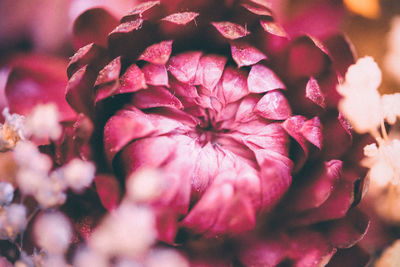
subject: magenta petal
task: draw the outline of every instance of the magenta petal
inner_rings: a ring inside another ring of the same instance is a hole
[[[326,104],[325,97],[321,91],[320,87],[317,81],[317,80],[312,77],[311,76],[308,82],[307,81],[306,90],[306,97],[312,101],[316,104],[322,107],[322,108],[326,108]]]
[[[158,168],[172,155],[174,154],[176,147],[176,142],[170,138],[165,136],[160,136],[158,137],[151,137],[143,139],[140,139],[130,144],[125,148],[121,152],[121,161],[126,177],[132,173],[142,167]]]
[[[160,1],[149,1],[142,3],[135,6],[128,14],[128,16],[139,15],[143,14],[143,13],[152,8],[155,6],[160,4]]]
[[[67,85],[66,92],[66,99],[71,106],[78,112],[82,112],[90,117],[92,115],[93,107],[93,91],[92,87],[91,87],[93,83],[95,78],[95,74],[88,69],[86,65],[79,70],[75,72],[69,80]]]
[[[202,54],[201,52],[192,51],[180,54],[171,58],[169,61],[167,68],[175,77],[177,79],[182,82],[187,83],[193,82],[195,77],[200,58]]]
[[[136,92],[132,99],[132,104],[133,104],[140,109],[145,109],[157,107],[170,107],[180,109],[184,108],[183,107],[182,103],[172,94],[166,89],[162,87],[152,87],[148,89]]]
[[[317,116],[305,122],[300,130],[303,136],[311,143],[320,149],[322,148],[323,137],[322,136],[322,126],[320,121],[318,117]]]
[[[208,189],[202,197],[196,204],[182,222],[182,226],[189,227],[195,231],[199,233],[203,233],[209,230],[215,224],[218,217],[220,213],[224,206],[229,204],[234,196],[234,189],[232,185],[228,183],[223,184],[215,185]]]
[[[113,16],[105,10],[101,8],[96,8],[87,10],[83,13],[75,20],[73,28],[74,36],[74,44],[77,49],[88,44],[93,43],[97,44],[106,48],[107,42],[108,33],[112,31],[112,29],[118,25],[118,20]]]
[[[146,81],[147,84],[157,86],[169,86],[168,81],[168,74],[165,66],[163,65],[147,64],[141,68],[144,74]]]
[[[105,49],[93,43],[91,43],[79,49],[70,59],[67,69],[67,74],[69,78],[78,70],[84,66],[89,64],[94,66],[95,69],[101,68],[107,62],[108,58]]]
[[[286,98],[283,93],[278,90],[272,91],[266,93],[260,100],[257,104],[255,108],[255,112],[261,116],[267,119],[274,120],[282,120],[286,119],[291,116],[292,112],[289,104]]]
[[[117,89],[115,93],[118,94],[129,93],[139,91],[139,90],[147,88],[145,76],[144,74],[137,65],[133,64],[125,71],[125,72],[120,78],[120,85]]]
[[[338,160],[333,160],[324,163],[324,170],[320,173],[318,173],[304,184],[298,186],[295,190],[290,196],[289,202],[293,205],[287,208],[290,210],[294,209],[299,212],[319,207],[327,200],[333,191],[335,187],[335,183],[338,181],[342,174],[342,162]]]
[[[239,122],[248,122],[256,119],[257,115],[253,112],[256,105],[259,101],[262,98],[258,95],[248,95],[241,101],[236,114],[235,120]]]
[[[282,124],[283,128],[287,131],[288,134],[298,142],[305,152],[307,155],[308,148],[307,148],[305,139],[302,133],[301,134],[301,129],[306,121],[306,118],[302,116],[297,115],[289,118],[285,121]]]
[[[202,57],[201,56],[197,70],[196,74],[195,83],[197,85],[201,85],[205,87],[210,90],[211,90],[216,86],[220,79],[224,70],[225,65],[227,60],[225,57],[217,55],[207,55]]]
[[[120,78],[119,77],[121,69],[121,58],[117,57],[104,67],[99,73],[95,83],[95,86],[101,85],[116,81]]]
[[[169,15],[166,17],[162,19],[162,20],[170,22],[176,24],[181,25],[185,25],[192,21],[193,20],[198,16],[199,16],[199,13],[193,12],[179,12],[181,13],[176,13]]]
[[[222,22],[213,22],[211,23],[218,31],[222,36],[228,39],[233,40],[241,38],[251,33],[246,29],[240,25],[231,22],[225,21]]]
[[[250,73],[249,73],[247,82],[248,82],[249,91],[253,93],[262,93],[277,89],[284,89],[286,88],[282,81],[278,77],[272,70],[265,66],[260,64],[252,66]]]
[[[107,157],[108,161],[111,162],[115,155],[126,145],[133,140],[139,138],[143,137],[148,135],[155,130],[154,126],[151,123],[146,117],[147,115],[138,109],[134,107],[130,106],[129,108],[122,110],[108,120],[104,128],[104,140],[105,150]]]
[[[187,98],[192,98],[199,97],[196,86],[185,83],[182,83],[174,79],[171,80],[171,84],[170,86],[173,91],[179,96],[181,96]]]
[[[270,211],[282,197],[289,187],[292,181],[291,171],[293,166],[292,161],[288,158],[279,154],[271,152],[268,156],[264,157],[263,162],[260,162],[261,168],[261,178],[260,176],[262,202],[261,206],[264,211]]]
[[[244,97],[249,93],[247,85],[246,76],[246,72],[232,67],[227,67],[224,72],[222,79],[222,92],[226,103],[234,102]]]
[[[120,184],[116,177],[112,175],[102,174],[95,177],[94,181],[98,195],[103,206],[109,211],[111,211],[118,207],[120,201],[122,197],[122,193],[121,191]]]
[[[260,23],[264,30],[269,33],[280,37],[288,37],[287,33],[286,32],[278,23],[271,21],[264,20],[260,20]]]
[[[155,44],[152,45],[146,48],[144,52],[140,55],[138,59],[140,60],[144,60],[150,63],[160,65],[165,65],[169,59],[172,51],[172,46],[173,40],[168,40],[170,41],[165,41]]]
[[[270,7],[263,6],[259,6],[246,4],[240,4],[249,11],[257,15],[262,16],[268,16],[272,17],[272,12],[270,8]]]
[[[66,62],[60,59],[30,54],[14,58],[10,64],[12,68],[5,87],[5,93],[10,111],[24,115],[29,114],[36,105],[50,102],[56,104],[61,115],[61,120],[70,120],[76,116],[75,112],[70,107],[65,99],[65,88],[67,84],[67,77],[65,73],[66,66]]]
[[[240,261],[246,266],[277,266],[286,256],[287,245],[287,240],[283,240],[274,233],[271,234],[268,239],[266,238],[262,240],[251,240],[251,242],[247,242],[245,247],[241,250]]]
[[[261,51],[245,42],[236,41],[231,43],[231,51],[233,60],[236,62],[239,68],[243,66],[249,66],[257,63],[262,60],[267,59],[267,56],[261,52]]]
[[[117,35],[121,35],[133,32],[141,28],[143,23],[143,20],[140,18],[132,21],[128,21],[121,24],[120,24],[111,31],[109,35],[109,38],[113,38],[117,36]]]

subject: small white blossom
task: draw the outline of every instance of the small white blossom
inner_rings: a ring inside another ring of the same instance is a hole
[[[362,164],[366,167],[370,168],[369,177],[370,175],[371,182],[379,187],[384,187],[391,183],[396,185],[400,183],[400,140],[396,139],[383,141],[375,151],[374,145],[369,145],[364,148],[364,152],[367,158],[363,159]]]
[[[16,114],[10,114],[8,108],[5,108],[2,113],[5,120],[4,124],[0,124],[0,151],[4,151],[9,150],[14,148],[18,142],[25,139],[25,129],[24,125],[25,123],[25,119],[23,116]]]
[[[14,239],[22,231],[26,228],[26,210],[25,206],[18,204],[12,204],[8,206],[5,206],[3,210],[0,214],[0,239]]]
[[[131,199],[135,201],[144,202],[153,200],[157,198],[161,194],[162,186],[162,178],[157,170],[144,168],[134,173],[128,178],[126,184],[127,196]]]
[[[64,254],[68,247],[70,243],[72,236],[72,231],[71,226],[66,216],[59,212],[52,213],[48,213],[40,215],[34,222],[34,230],[35,242],[42,248],[51,254]]]
[[[381,82],[381,71],[377,65],[371,57],[365,57],[358,60],[354,65],[350,66],[346,74],[344,83],[338,86],[337,90],[343,97],[339,103],[339,109],[350,122],[356,131],[360,133],[364,133],[374,131],[379,127],[382,119],[381,102],[380,95],[378,91],[378,87]]]
[[[128,202],[124,202],[117,209],[107,217],[93,233],[89,241],[89,246],[102,254],[110,256],[131,257],[138,257],[145,253],[154,242],[156,237],[155,220],[154,214],[149,209],[142,207],[138,207]]]
[[[101,254],[89,248],[82,248],[77,251],[77,252],[74,258],[74,262],[73,262],[75,267],[83,267],[92,266],[101,267],[105,267],[109,266],[108,261],[108,259]]]
[[[91,185],[95,175],[95,167],[93,163],[81,160],[76,158],[70,161],[69,163],[62,167],[62,171],[64,179],[66,183],[73,191],[77,192],[81,192],[86,188]]]
[[[6,182],[0,182],[0,206],[6,205],[10,203],[13,199],[14,195],[14,189],[12,185],[10,183]]]
[[[392,125],[396,123],[397,117],[400,117],[400,93],[397,93],[393,94],[386,94],[382,95],[382,101],[383,115],[385,119],[388,123]]]
[[[147,259],[145,267],[188,267],[190,266],[188,262],[181,254],[174,250],[170,249],[154,249],[150,254]]]
[[[38,172],[43,173],[48,173],[52,166],[52,162],[50,157],[44,154],[40,153],[36,145],[31,142],[27,141],[23,141],[18,143],[14,150],[14,157],[17,164],[19,168],[27,169]]]
[[[60,116],[56,105],[51,103],[47,104],[37,105],[26,119],[26,131],[31,135],[39,139],[46,139],[57,140],[60,136],[62,132],[62,128],[59,122],[60,120]]]

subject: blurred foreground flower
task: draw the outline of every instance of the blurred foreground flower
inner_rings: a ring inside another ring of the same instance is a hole
[[[97,9],[87,11],[78,18],[75,25],[76,41],[84,45],[72,58],[67,70],[69,81],[66,98],[75,111],[84,114],[94,125],[90,153],[107,175],[107,179],[95,180],[99,195],[105,207],[115,209],[120,198],[117,177],[127,181],[127,190],[133,200],[149,204],[154,210],[159,240],[169,243],[182,243],[181,249],[194,262],[225,266],[239,260],[244,266],[263,265],[274,266],[289,261],[300,266],[319,266],[327,263],[339,249],[332,262],[340,262],[350,252],[359,256],[354,258],[366,263],[365,253],[356,247],[349,249],[362,237],[368,226],[368,219],[354,207],[360,199],[363,188],[363,172],[353,163],[357,162],[356,151],[350,151],[352,136],[347,123],[336,109],[339,97],[335,86],[353,60],[352,52],[343,36],[327,36],[323,43],[306,35],[293,39],[273,20],[268,2],[252,1],[215,3],[204,1],[150,1],[137,6],[119,22],[111,15]],[[144,168],[156,169],[157,175],[150,173],[146,182],[136,173]],[[138,195],[138,185],[154,187],[155,191]],[[210,249],[203,237],[216,238],[215,246]],[[194,242],[196,234],[201,237],[198,243]],[[95,23],[108,20],[108,25]],[[225,250],[231,242],[232,250]]]

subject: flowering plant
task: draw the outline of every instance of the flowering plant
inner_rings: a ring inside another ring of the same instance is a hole
[[[355,207],[363,192],[363,171],[355,165],[353,137],[348,124],[336,107],[340,97],[335,88],[354,59],[346,39],[339,35],[329,36],[323,42],[306,35],[292,39],[272,17],[272,11],[267,2],[257,0],[237,2],[231,1],[218,2],[205,0],[192,1],[151,1],[140,4],[119,21],[103,10],[95,9],[83,13],[76,21],[76,42],[85,45],[72,58],[67,68],[68,80],[66,99],[74,111],[57,134],[49,133],[54,163],[64,167],[52,171],[49,163],[43,168],[47,178],[54,179],[60,194],[67,186],[78,192],[87,187],[94,175],[94,168],[88,160],[95,163],[97,168],[94,181],[100,201],[111,212],[96,228],[98,213],[82,215],[65,208],[74,221],[73,230],[59,233],[60,240],[76,239],[86,241],[86,247],[78,250],[73,263],[81,267],[89,262],[98,266],[110,264],[142,264],[148,266],[158,266],[163,258],[173,259],[185,266],[225,266],[274,266],[290,262],[297,266],[324,266],[332,259],[331,264],[340,264],[351,253],[363,264],[369,259],[356,244],[368,228],[368,218]],[[46,260],[62,262],[67,245],[52,249],[52,238],[37,238],[38,245],[48,253]],[[37,233],[64,217],[37,218]],[[63,204],[62,194],[54,197],[50,206]],[[8,83],[8,92],[21,88],[19,84]],[[32,195],[41,202],[30,186],[23,193]],[[97,209],[97,202],[94,198],[86,204]],[[183,256],[165,247],[177,246]],[[18,155],[18,144],[13,153]],[[88,170],[78,174],[77,169]],[[60,180],[68,182],[57,185]]]

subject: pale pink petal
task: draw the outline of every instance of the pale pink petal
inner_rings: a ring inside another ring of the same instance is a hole
[[[169,61],[167,68],[176,79],[182,82],[187,83],[193,82],[195,77],[199,61],[202,54],[201,52],[192,51],[190,52],[185,52],[171,58]]]
[[[139,91],[139,90],[147,88],[145,76],[144,74],[137,65],[133,64],[125,71],[125,73],[121,76],[120,81],[120,85],[117,89],[115,93],[118,94],[129,93]]]
[[[157,86],[169,86],[168,81],[168,75],[166,67],[163,65],[147,64],[142,67],[142,68],[146,81],[147,84]]]
[[[285,89],[286,87],[276,74],[272,70],[265,66],[260,64],[257,64],[252,67],[248,76],[248,80],[247,80],[249,91],[253,93],[260,93],[267,92],[271,90],[280,89]]]
[[[173,40],[168,40],[170,41],[165,41],[155,44],[152,45],[146,48],[144,52],[140,55],[138,59],[146,61],[153,64],[161,65],[165,65],[169,59],[172,51],[172,46]]]
[[[322,107],[322,108],[326,108],[326,103],[324,94],[322,93],[319,85],[317,80],[315,78],[311,77],[307,83],[306,88],[306,97],[312,101],[316,104]]]
[[[169,15],[166,17],[162,19],[162,20],[170,22],[176,24],[181,25],[185,25],[192,21],[193,20],[198,16],[199,16],[199,13],[193,12],[183,12],[179,13],[176,13]]]
[[[283,93],[278,90],[272,91],[266,93],[260,100],[257,104],[254,111],[261,116],[267,119],[274,120],[282,120],[286,119],[291,116],[292,112],[289,104],[286,98]]]
[[[247,74],[244,71],[230,67],[227,67],[224,72],[222,79],[222,92],[226,103],[234,102],[242,98],[248,94],[248,90],[246,78]]]
[[[251,33],[246,29],[240,25],[231,22],[225,21],[222,22],[213,22],[211,23],[218,31],[221,35],[228,39],[233,40],[241,38]]]
[[[217,55],[207,55],[202,57],[201,56],[197,70],[196,74],[195,83],[197,85],[201,85],[211,90],[216,86],[220,79],[224,70],[225,65],[227,60],[225,57]]]
[[[173,95],[166,89],[162,87],[152,87],[148,89],[136,92],[132,99],[132,104],[141,109],[145,109],[157,107],[171,107],[179,109],[183,108],[182,103]]]
[[[320,149],[322,148],[322,126],[320,121],[318,117],[317,116],[305,122],[301,128],[300,131],[305,138],[311,143]]]
[[[269,33],[280,37],[288,37],[288,36],[285,30],[277,23],[272,21],[260,20],[260,23],[264,30]]]
[[[249,66],[258,63],[259,61],[267,59],[267,56],[259,50],[245,42],[236,41],[231,43],[231,51],[233,60],[237,63],[239,68],[243,66]]]
[[[255,107],[261,98],[259,95],[252,94],[247,96],[241,101],[237,111],[235,120],[239,122],[248,122],[253,120],[257,118],[257,116],[254,112]]]

